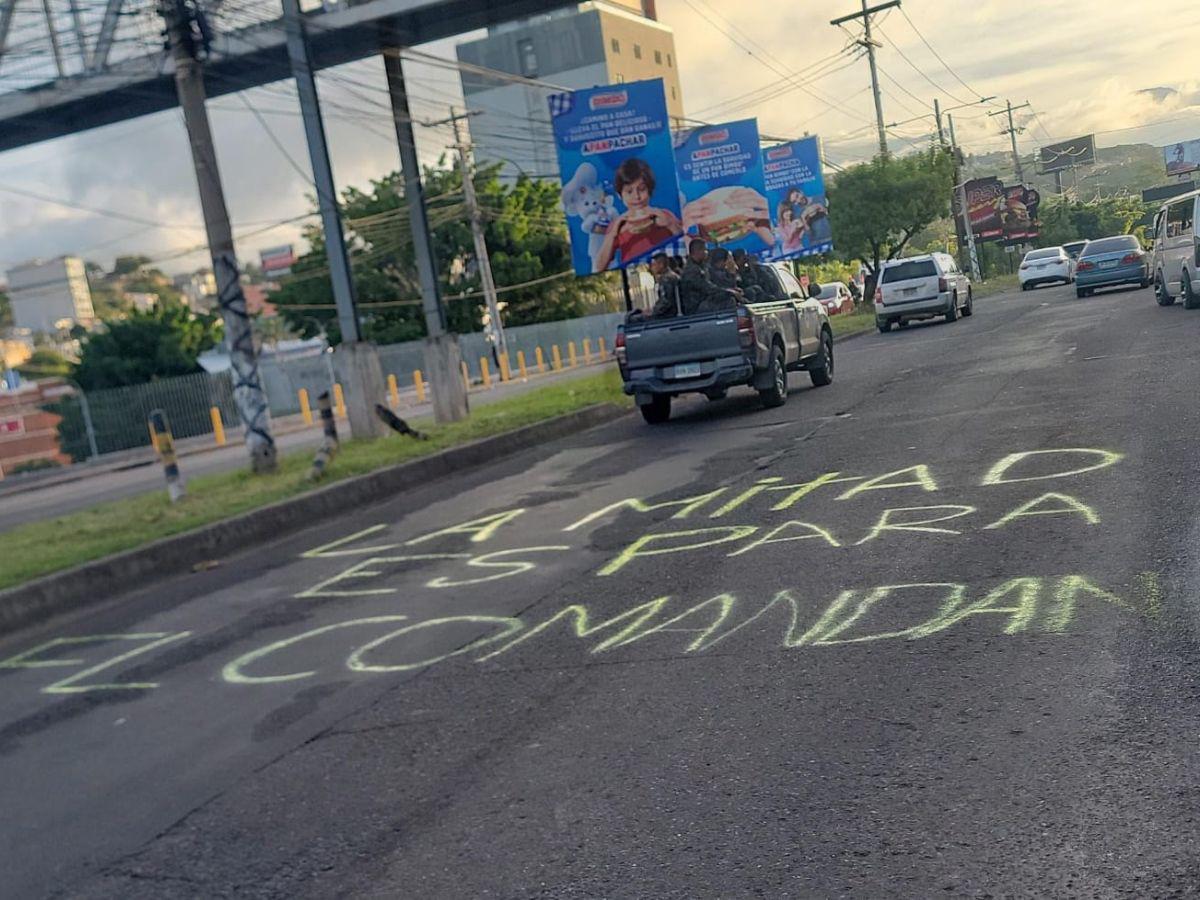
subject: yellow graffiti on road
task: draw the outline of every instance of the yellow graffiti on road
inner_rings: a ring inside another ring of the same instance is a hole
[[[74,658],[36,658],[57,647],[78,646],[118,641],[145,641],[142,645],[84,669],[41,689],[44,694],[70,694],[109,690],[137,690],[152,689],[158,686],[156,682],[120,682],[83,684],[79,683],[165,645],[189,637],[191,631],[173,632],[161,632],[124,634],[106,634],[55,638],[29,650],[0,662],[0,668],[30,668],[82,666],[86,660]]]

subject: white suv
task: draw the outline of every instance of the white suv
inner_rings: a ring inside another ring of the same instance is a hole
[[[875,294],[874,305],[877,326],[880,332],[888,332],[894,322],[902,326],[909,321],[944,316],[947,322],[955,322],[961,309],[962,316],[970,316],[973,311],[972,289],[968,277],[960,271],[953,257],[945,253],[934,253],[888,261],[884,265]]]

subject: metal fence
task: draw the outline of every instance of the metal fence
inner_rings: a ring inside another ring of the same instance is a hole
[[[200,373],[155,381],[146,384],[87,392],[87,400],[94,428],[97,450],[101,455],[151,445],[147,419],[152,410],[161,409],[167,414],[174,437],[178,439],[208,434],[213,431],[210,409],[215,407],[220,411],[223,421],[231,425],[239,421],[233,400],[231,375],[227,372],[218,374]],[[47,408],[62,416],[59,431],[61,450],[77,461],[89,458],[89,444],[83,413],[78,397],[71,396]]]
[[[589,341],[593,353],[598,351],[600,340],[611,350],[617,327],[625,313],[608,313],[574,319],[505,328],[511,366],[516,370],[518,352],[522,352],[529,367],[534,365],[537,349],[541,348],[546,364],[550,365],[553,349],[556,345],[563,360],[567,360],[569,344],[574,343],[581,359],[585,340]],[[259,367],[273,416],[300,413],[299,392],[303,388],[313,402],[322,391],[329,390],[334,378],[328,353],[298,359],[264,360]],[[419,340],[378,347],[383,375],[394,375],[401,390],[412,387],[414,371],[423,369],[423,342]],[[472,381],[481,379],[481,358],[488,358],[492,377],[497,377],[489,343],[483,333],[472,333],[459,336],[461,353]]]
[[[133,386],[88,392],[86,396],[94,428],[97,452],[101,455],[151,446],[147,422],[150,411],[161,408],[168,416],[176,440],[213,433],[211,409],[216,406],[227,429],[241,424],[233,401],[231,372],[215,374],[199,373]],[[534,368],[539,348],[548,370],[551,365],[555,346],[565,366],[573,343],[581,361],[586,340],[594,357],[599,351],[602,339],[609,352],[624,313],[607,313],[566,320],[509,328],[505,331],[512,371],[516,373],[518,352],[522,353],[530,370]],[[273,417],[301,413],[299,391],[304,388],[314,406],[318,394],[330,389],[334,380],[331,354],[321,353],[308,357],[279,360],[268,357],[260,362],[260,373]],[[63,417],[58,429],[61,450],[78,462],[91,456],[83,412],[78,396],[69,396],[46,408]],[[382,346],[378,350],[384,376],[394,375],[401,391],[413,388],[415,371],[424,368],[422,340]],[[460,335],[461,352],[472,382],[481,380],[481,359],[488,358],[492,378],[498,377],[489,344],[482,332]]]

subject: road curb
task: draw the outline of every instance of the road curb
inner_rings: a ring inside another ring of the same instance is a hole
[[[455,472],[478,467],[529,448],[570,435],[628,414],[630,409],[613,404],[599,404],[367,474],[349,478],[287,500],[159,540],[145,546],[86,563],[0,592],[0,637],[64,612],[80,609],[191,569],[196,565],[302,529],[325,517],[362,508],[412,487]]]

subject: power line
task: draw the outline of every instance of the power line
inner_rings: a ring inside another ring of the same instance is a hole
[[[925,38],[915,24],[907,14],[903,7],[900,7],[900,11],[903,17],[922,42],[930,51],[946,70],[950,74],[965,88],[972,94],[978,97],[984,97],[983,93],[978,91],[973,88],[962,79],[955,70],[951,68],[941,56]]]

